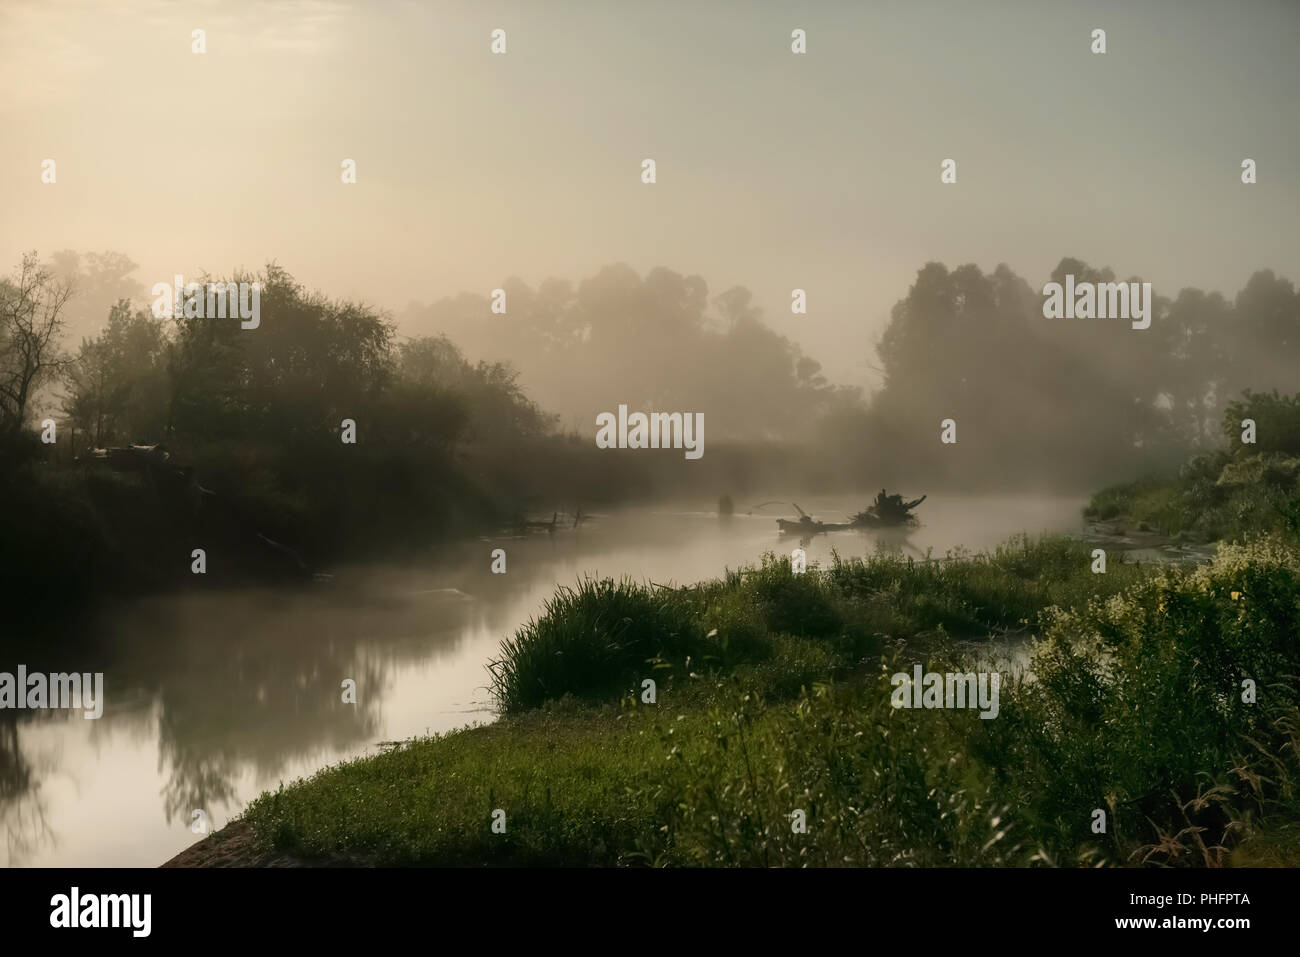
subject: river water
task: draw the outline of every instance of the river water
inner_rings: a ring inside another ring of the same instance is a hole
[[[791,506],[737,503],[735,517],[723,522],[712,512],[653,507],[619,509],[556,533],[455,543],[412,563],[334,569],[334,580],[297,590],[194,591],[119,605],[93,623],[87,652],[34,651],[15,661],[0,661],[0,671],[104,672],[103,717],[86,721],[79,712],[4,712],[0,738],[0,864],[7,866],[157,866],[202,836],[191,829],[205,819],[210,830],[221,827],[258,794],[345,759],[377,752],[381,743],[493,720],[485,663],[497,653],[500,640],[537,612],[556,587],[592,575],[688,584],[758,560],[764,551],[788,552],[800,542],[777,534],[774,518],[795,516]],[[920,506],[923,525],[907,534],[847,532],[816,536],[806,545],[809,563],[888,549],[919,558],[995,546],[1017,532],[1079,532],[1082,499],[1026,497],[938,498]],[[855,497],[800,500],[804,509],[824,521],[838,522],[870,501],[875,492]],[[506,550],[506,574],[491,574],[493,548]],[[356,681],[356,705],[342,703],[342,682]]]

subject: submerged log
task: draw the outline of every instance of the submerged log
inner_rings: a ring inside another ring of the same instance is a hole
[[[796,503],[791,503],[801,518],[797,521],[777,519],[778,529],[784,533],[816,533],[854,528],[874,528],[915,525],[918,519],[910,513],[927,498],[926,494],[911,502],[904,502],[901,495],[890,495],[883,488],[872,505],[853,516],[850,522],[846,524],[824,522],[815,520]]]

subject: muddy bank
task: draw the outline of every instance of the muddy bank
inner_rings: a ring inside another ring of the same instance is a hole
[[[160,866],[165,868],[196,867],[298,867],[359,866],[352,862],[308,861],[288,855],[267,850],[260,844],[251,825],[241,820],[232,822],[225,827],[190,846]]]

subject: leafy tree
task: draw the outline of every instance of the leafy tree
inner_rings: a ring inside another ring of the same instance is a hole
[[[243,329],[237,319],[185,317],[175,319],[175,340],[169,363],[172,387],[171,423],[177,431],[190,436],[253,436],[285,440],[336,433],[342,418],[358,418],[382,393],[393,373],[392,329],[390,320],[361,304],[334,301],[306,291],[282,268],[272,264],[262,276],[236,275],[230,281],[260,284],[260,325],[254,329]]]
[[[1223,416],[1223,432],[1231,448],[1246,454],[1275,452],[1290,455],[1300,455],[1300,394],[1289,396],[1281,395],[1275,390],[1268,393],[1255,393],[1247,389],[1241,397],[1228,403]],[[1256,425],[1256,442],[1253,447],[1241,444],[1242,420],[1253,419]]]
[[[1225,359],[1227,384],[1225,394],[1235,394],[1246,388],[1292,390],[1300,383],[1300,294],[1290,281],[1276,276],[1270,269],[1254,273],[1236,297],[1234,321],[1225,327],[1221,350]]]
[[[544,434],[554,424],[554,418],[546,414],[524,394],[517,382],[518,374],[506,363],[468,362],[454,344],[444,336],[419,338],[402,344],[398,351],[398,376],[400,384],[410,392],[422,391],[432,394],[447,392],[459,396],[467,415],[467,425],[473,438],[483,441],[498,442]]]
[[[97,338],[84,340],[66,375],[71,392],[65,403],[65,410],[74,426],[89,433],[95,445],[156,442],[161,439],[166,422],[166,404],[168,392],[167,359],[171,347],[163,320],[155,319],[148,310],[131,311],[129,301],[121,300],[110,312],[106,326]]]

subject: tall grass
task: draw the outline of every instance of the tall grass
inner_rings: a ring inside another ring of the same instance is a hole
[[[358,761],[252,803],[247,814],[261,840],[298,854],[388,863],[548,863],[755,866],[1221,865],[1300,862],[1300,551],[1281,537],[1224,547],[1208,566],[1176,568],[1113,562],[1105,575],[1092,575],[1089,548],[1059,539],[1019,539],[990,553],[925,564],[881,555],[794,574],[787,560],[770,556],[719,580],[677,589],[592,580],[562,591],[504,647],[493,673],[508,716],[494,726],[411,743],[393,753]],[[1036,634],[1028,674],[1004,675],[997,718],[982,720],[975,710],[893,709],[889,676],[921,663],[931,672],[998,669],[977,647],[948,641],[945,622],[991,629],[1025,621]],[[652,706],[630,693],[642,675],[666,677]],[[488,815],[501,806],[512,821],[506,835],[491,835]]]
[[[572,587],[562,587],[546,603],[542,614],[524,624],[515,635],[503,641],[500,656],[489,663],[490,689],[505,712],[519,712],[567,694],[585,696],[622,690],[639,676],[650,674],[658,661],[679,660],[706,652],[702,630],[691,615],[688,601],[675,590],[630,582],[587,579]]]
[[[589,699],[618,697],[642,677],[681,674],[689,658],[696,670],[729,669],[770,659],[781,641],[788,653],[792,637],[818,641],[831,656],[830,674],[877,652],[883,640],[910,639],[929,632],[978,639],[1000,631],[1032,627],[1045,607],[1076,604],[1099,594],[1113,594],[1146,573],[1142,565],[1114,559],[1105,575],[1092,574],[1090,548],[1067,538],[1020,536],[989,553],[952,556],[952,561],[921,561],[885,555],[847,560],[834,556],[830,567],[795,574],[788,556],[764,555],[759,564],[728,572],[722,579],[677,589],[629,581],[583,579],[573,587],[561,587],[538,615],[502,642],[500,653],[489,665],[492,692],[506,713],[516,713],[568,695]]]
[[[1014,793],[1047,852],[1059,857],[1092,846],[1121,862],[1150,859],[1165,863],[1218,863],[1262,818],[1280,809],[1299,819],[1296,713],[1300,702],[1300,554],[1275,539],[1223,548],[1211,564],[1195,569],[1170,568],[1121,594],[1069,612],[1055,612],[1031,665],[1037,680],[1013,695],[979,756],[1013,774]],[[1104,839],[1092,833],[1085,810],[1088,805],[1106,810],[1111,824]],[[1247,682],[1253,683],[1255,701],[1249,702]]]
[[[727,865],[991,866],[1004,864],[1221,866],[1256,839],[1300,831],[1300,557],[1277,540],[1225,549],[1213,564],[1197,569],[1169,568],[1073,611],[1052,610],[1026,677],[1004,683],[999,718],[984,721],[971,711],[895,711],[890,705],[888,675],[924,660],[927,670],[984,670],[990,666],[950,648],[889,654],[876,673],[851,683],[813,685],[789,708],[745,692],[713,706],[706,746],[692,749],[675,737],[663,775],[651,786],[669,842],[658,851],[663,862]],[[807,833],[793,829],[795,810],[807,815]],[[1255,702],[1243,700],[1247,678],[1259,689]],[[1268,853],[1295,854],[1290,838]]]

